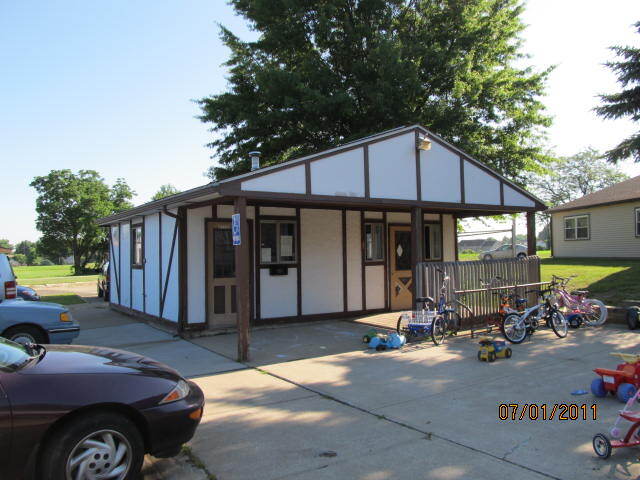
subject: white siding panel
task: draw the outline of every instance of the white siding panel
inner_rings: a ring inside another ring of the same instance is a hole
[[[197,323],[206,322],[205,289],[205,218],[211,217],[211,207],[203,207],[201,208],[187,210],[187,240],[188,244],[187,249],[187,274],[188,280],[187,297],[188,323]]]
[[[382,219],[383,217],[383,213],[381,212],[376,212],[366,211],[364,217],[365,215],[365,220],[368,219]]]
[[[178,322],[179,306],[179,247],[180,239],[178,233],[173,250],[173,256],[171,256],[173,238],[175,227],[175,219],[165,214],[162,214],[162,287],[164,291],[166,283],[166,290],[165,301],[162,316],[163,318],[174,322]],[[171,269],[167,280],[167,272],[171,263]],[[171,213],[178,213],[175,210]]]
[[[347,277],[348,311],[355,311],[362,310],[362,273],[361,269],[362,261],[361,238],[361,231],[360,212],[356,211],[346,211],[347,239]]]
[[[475,204],[500,205],[500,181],[482,169],[465,160],[464,165],[465,203]]]
[[[287,275],[279,276],[271,276],[268,269],[260,269],[260,298],[261,318],[265,319],[270,318],[293,316],[297,315],[297,268],[289,267]]]
[[[415,143],[415,132],[410,133],[375,143],[369,146],[369,161],[370,195],[374,198],[384,198],[413,200],[417,199]]]
[[[268,207],[260,207],[260,215],[283,216],[295,216],[296,212],[295,208]]]
[[[443,261],[455,261],[455,230],[456,226],[452,215],[447,214],[443,214],[442,217],[443,239]]]
[[[426,151],[420,150],[421,188],[422,201],[427,201],[459,203],[461,199],[460,170],[460,158],[449,150],[434,141],[430,150]]]
[[[121,267],[121,305],[129,308],[131,307],[130,284],[131,265],[130,264],[130,230],[129,223],[121,223],[121,254],[122,258],[120,263]]]
[[[597,207],[572,211],[553,213],[552,218],[553,251],[554,257],[587,257],[640,258],[640,237],[635,237],[634,208],[640,208],[640,202],[636,201],[621,204]],[[590,240],[564,240],[564,217],[588,214],[590,218]]]
[[[364,197],[364,150],[360,148],[331,156],[310,163],[311,173],[311,193],[319,195],[332,195],[339,196],[360,197]]]
[[[134,268],[132,271],[132,309],[142,312],[144,308],[143,301],[143,269]]]
[[[365,269],[366,291],[366,306],[368,310],[384,308],[384,266],[380,265],[374,266],[366,266]]]
[[[145,310],[149,314],[157,316],[159,312],[159,235],[158,227],[159,223],[159,214],[147,215],[145,221],[145,291],[146,295]]]
[[[523,206],[532,207],[536,204],[530,199],[521,193],[517,191],[508,185],[506,183],[504,186],[504,204],[508,206]]]
[[[279,171],[242,182],[241,190],[288,193],[293,193],[304,194],[306,190],[305,169],[304,165],[288,168]]]
[[[118,284],[121,283],[121,271],[119,260],[119,250],[120,242],[119,235],[120,231],[118,225],[113,225],[111,228],[111,248],[109,260],[110,292],[110,302],[116,304],[120,304],[120,300],[118,296]]]
[[[234,212],[234,207],[231,205],[217,205],[217,217],[226,219],[231,217]],[[247,206],[247,219],[254,219],[255,215],[254,214],[255,210],[253,206]]]
[[[341,211],[332,210],[320,210],[302,209],[301,214],[301,261],[302,315],[313,314],[339,312],[343,310],[343,297]]]

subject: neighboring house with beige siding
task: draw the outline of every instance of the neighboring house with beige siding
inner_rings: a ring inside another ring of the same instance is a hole
[[[552,224],[552,256],[557,257],[597,257],[620,258],[640,258],[640,176],[638,176],[611,186],[549,210]]]

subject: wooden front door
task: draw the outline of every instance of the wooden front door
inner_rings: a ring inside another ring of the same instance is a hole
[[[389,230],[389,238],[390,280],[390,304],[392,310],[412,309],[412,291],[413,277],[411,263],[411,226],[391,226]]]
[[[206,276],[208,325],[209,328],[231,327],[236,325],[236,279],[235,256],[232,240],[231,226],[230,222],[209,222],[207,226],[207,240],[206,244],[207,256]]]

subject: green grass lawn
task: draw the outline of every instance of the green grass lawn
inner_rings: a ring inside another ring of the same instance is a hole
[[[478,253],[460,253],[459,256],[460,261],[462,261],[479,260]],[[550,258],[550,250],[539,250],[537,253],[538,256],[542,258]]]
[[[54,284],[65,283],[88,282],[97,280],[98,275],[94,274],[84,275],[74,275],[72,265],[55,265],[53,266],[26,266],[14,267],[14,271],[18,279],[19,285],[31,285]]]
[[[82,298],[75,294],[67,293],[62,294],[42,296],[40,301],[56,303],[63,305],[70,305],[86,303]]]

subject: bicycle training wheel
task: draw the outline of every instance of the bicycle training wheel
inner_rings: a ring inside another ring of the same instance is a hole
[[[556,310],[551,313],[550,322],[549,322],[551,327],[554,332],[559,338],[563,338],[567,336],[568,327],[568,323],[566,319],[560,311]]]
[[[508,314],[503,320],[500,325],[500,328],[503,335],[509,342],[516,344],[522,343],[526,336],[527,330],[523,318],[522,321],[517,314]]]
[[[585,322],[588,326],[598,326],[603,325],[606,321],[608,312],[606,306],[602,301],[595,299],[585,299],[583,303],[584,306],[583,309],[584,310],[583,315]]]
[[[432,340],[435,345],[439,345],[443,343],[445,339],[446,333],[446,323],[445,318],[441,315],[437,315],[434,319],[432,325],[431,334]]]

